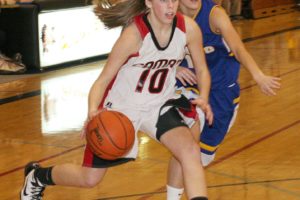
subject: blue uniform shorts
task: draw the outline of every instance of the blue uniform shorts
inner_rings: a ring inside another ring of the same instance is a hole
[[[214,120],[212,125],[210,126],[205,122],[204,127],[200,137],[200,142],[201,152],[210,155],[214,154],[217,149],[222,141],[224,140],[225,136],[229,131],[235,120],[239,103],[240,92],[240,88],[237,82],[228,87],[221,89],[215,90],[211,90],[210,95],[209,101],[214,115]]]
[[[214,116],[213,124],[210,126],[205,121],[203,129],[201,128],[202,132],[200,136],[200,142],[201,152],[210,155],[214,154],[217,149],[225,137],[235,120],[239,103],[240,89],[238,83],[234,83],[225,88],[212,90],[210,92],[209,102],[211,106]],[[186,88],[182,87],[177,87],[177,91],[185,96],[189,99],[195,98],[195,95],[198,93],[199,94],[198,90],[193,87]]]

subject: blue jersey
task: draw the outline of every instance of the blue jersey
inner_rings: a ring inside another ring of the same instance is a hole
[[[212,90],[217,89],[221,89],[230,85],[237,82],[239,74],[240,67],[240,63],[236,59],[230,49],[221,35],[216,33],[211,30],[209,22],[209,17],[211,12],[217,5],[211,0],[202,0],[202,5],[199,10],[196,16],[195,15],[195,20],[200,27],[202,31],[203,37],[203,44],[207,63],[211,76],[211,82],[212,80],[211,88]],[[184,67],[193,68],[190,56],[187,53],[186,59],[179,65]],[[182,86],[182,84],[177,80],[177,86]],[[195,85],[192,87],[196,87]]]
[[[205,123],[200,137],[200,142],[201,152],[208,155],[214,155],[216,150],[224,139],[230,128],[234,122],[237,111],[239,101],[240,89],[238,83],[237,84],[240,68],[240,64],[236,59],[222,36],[212,31],[210,27],[209,18],[212,11],[218,6],[211,1],[213,0],[202,0],[202,4],[197,13],[194,19],[201,28],[203,36],[203,43],[206,61],[211,75],[211,88],[209,100],[214,116],[214,121],[211,126]],[[180,81],[177,81],[177,91],[185,91],[183,94],[187,96],[196,90],[192,89],[197,87],[197,85],[189,86],[183,86]],[[194,71],[193,65],[188,51],[184,61],[179,65]]]

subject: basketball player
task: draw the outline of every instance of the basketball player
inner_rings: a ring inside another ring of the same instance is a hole
[[[200,106],[206,115],[206,119],[211,123],[213,115],[207,102],[210,88],[210,76],[205,62],[203,48],[201,48],[202,38],[200,30],[196,23],[191,19],[176,13],[179,2],[175,0],[128,0],[112,5],[105,1],[97,0],[96,13],[108,28],[119,26],[125,26],[112,50],[102,72],[94,83],[89,93],[88,116],[91,120],[98,111],[99,106],[110,110],[114,110],[124,113],[132,122],[136,131],[141,130],[163,145],[176,157],[182,168],[188,198],[194,200],[207,200],[207,192],[204,171],[201,164],[199,148],[188,127],[198,130],[199,124],[194,122],[197,115],[195,108],[185,97],[175,93],[176,69],[184,57],[187,46],[193,58],[197,78],[201,87],[201,95],[191,102]],[[57,165],[53,167],[41,168],[37,162],[29,163],[25,169],[26,178],[21,193],[21,200],[36,199],[41,199],[45,187],[51,185],[60,185],[78,187],[93,187],[101,181],[109,167],[122,164],[135,159],[137,155],[138,143],[137,138],[130,152],[125,157],[112,161],[104,160],[94,155],[87,145],[85,150],[83,166],[79,166],[72,164]]]
[[[214,114],[214,122],[211,126],[205,122],[200,138],[201,159],[204,166],[209,165],[214,159],[216,151],[228,131],[233,124],[236,116],[239,103],[240,89],[238,82],[239,71],[241,63],[250,72],[253,78],[257,83],[264,94],[269,95],[276,95],[275,90],[280,88],[279,78],[265,75],[259,68],[254,60],[245,48],[239,36],[235,30],[230,20],[225,11],[211,0],[180,0],[180,9],[182,13],[188,16],[193,17],[201,29],[203,34],[203,41],[206,60],[211,76],[212,83],[209,100],[211,106]],[[177,75],[178,80],[177,85],[178,90],[182,92],[188,98],[196,98],[199,93],[197,90],[198,86],[195,80],[193,64],[189,55],[187,55],[185,60],[181,63]],[[172,168],[170,173],[179,175],[178,177],[172,176],[171,185],[167,186],[169,200],[178,200],[183,192],[181,180],[181,172],[180,168]],[[173,164],[177,162],[172,160]]]

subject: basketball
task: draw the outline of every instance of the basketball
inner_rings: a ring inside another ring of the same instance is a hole
[[[87,144],[90,148],[93,153],[99,157],[106,160],[114,160],[126,155],[132,147],[134,143],[135,137],[135,133],[134,128],[130,120],[123,114],[119,112],[115,111],[110,111],[106,110],[101,112],[91,119],[87,125],[86,136]]]

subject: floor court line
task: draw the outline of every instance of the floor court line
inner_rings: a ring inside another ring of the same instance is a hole
[[[265,187],[269,187],[271,186],[267,184],[279,182],[300,181],[300,178],[282,179],[273,180],[253,181],[249,181],[249,179],[245,180],[239,177],[226,174],[217,172],[212,172],[214,171],[208,170],[212,173],[218,174],[219,175],[228,177],[241,180],[244,180],[244,182],[236,183],[232,183],[217,185],[211,185],[207,187],[210,189],[214,188],[231,187],[245,185],[259,184],[263,184]],[[137,197],[145,195],[149,195],[153,196],[159,194],[166,193],[166,192],[165,188],[163,191],[152,192],[146,193],[139,193],[127,195],[113,196],[101,198],[97,198],[96,200],[108,200],[119,199],[123,199],[127,197]],[[298,193],[296,193],[286,190],[282,190],[282,188],[279,188],[281,192],[284,191],[282,192],[288,193],[294,196],[300,197]]]
[[[41,95],[41,90],[35,90],[37,91],[33,91],[25,93],[24,93],[17,95],[1,99],[0,100],[0,105],[6,104],[12,102],[19,100],[25,99],[28,98],[37,96]]]
[[[39,160],[35,160],[38,162],[43,162],[51,159],[54,158],[58,157],[65,154],[84,147],[86,145],[79,145],[81,146],[77,146],[73,148],[71,148],[69,149],[56,154],[54,154],[50,156],[43,158]],[[17,167],[13,169],[0,173],[0,178],[4,176],[18,171],[24,169],[25,166],[19,166],[21,167]]]
[[[300,120],[298,120],[294,122],[279,129],[264,136],[248,144],[241,148],[234,151],[233,152],[222,157],[210,164],[207,168],[211,168],[213,166],[238,154],[242,152],[247,149],[248,149],[257,144],[280,133],[300,123]]]
[[[214,187],[223,187],[234,186],[243,185],[256,184],[264,187],[268,187],[274,190],[276,190],[280,192],[282,192],[291,196],[298,197],[300,200],[300,193],[295,192],[276,186],[275,187],[272,183],[278,182],[291,181],[299,181],[300,179],[300,178],[283,179],[275,180],[256,181],[252,179],[246,179],[242,177],[237,176],[211,170],[207,170],[211,173],[217,174],[217,175],[234,179],[244,181],[241,183],[235,183],[230,185],[228,184],[216,186]]]
[[[228,187],[233,186],[247,185],[256,184],[264,184],[280,182],[300,181],[300,178],[288,178],[284,179],[276,179],[270,180],[254,181],[250,181],[248,178],[245,182],[235,183],[222,184],[218,185],[208,186],[208,188]],[[243,180],[245,180],[239,177],[226,174],[222,173],[221,175],[219,172],[211,171],[213,170],[208,170],[209,172],[224,176],[232,178],[237,178]]]
[[[280,34],[291,31],[295,31],[300,29],[300,26],[294,26],[296,27],[287,28],[289,29],[284,29],[279,31],[275,31],[270,33],[263,34],[258,36],[246,38],[242,39],[243,42],[246,43],[256,40],[257,40],[273,36],[279,34]]]
[[[38,96],[41,94],[41,90],[35,90],[37,91],[33,91],[25,93],[24,93],[17,95],[6,98],[0,99],[0,105],[6,104],[9,103],[20,100],[33,97]],[[294,72],[300,70],[300,68],[296,68],[296,69],[280,74],[277,75],[280,77],[282,77]],[[251,84],[240,89],[243,90],[253,87],[257,85],[258,84],[255,83]]]
[[[68,149],[69,147],[62,145],[49,144],[41,143],[27,141],[17,140],[19,141],[15,140],[10,140],[0,139],[0,142],[9,142],[11,144],[28,144],[33,145],[31,144],[38,146],[44,146],[44,147],[46,146],[59,148]]]

